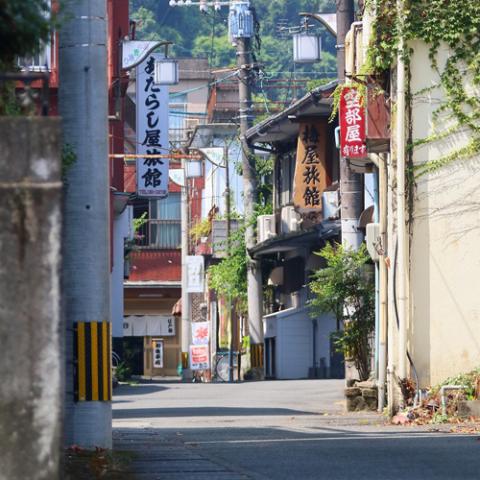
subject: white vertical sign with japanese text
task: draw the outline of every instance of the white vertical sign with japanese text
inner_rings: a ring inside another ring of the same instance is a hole
[[[137,154],[167,154],[169,150],[168,131],[168,110],[169,106],[168,87],[154,85],[154,61],[163,58],[162,54],[152,53],[136,69],[136,115],[137,125],[136,132]],[[137,161],[137,195],[141,197],[167,197],[169,176],[168,177],[169,160],[165,158],[158,159],[140,158]]]
[[[202,293],[204,290],[204,257],[200,255],[195,256],[186,256],[187,280],[187,289],[186,289],[188,293]]]

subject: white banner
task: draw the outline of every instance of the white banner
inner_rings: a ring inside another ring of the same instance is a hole
[[[192,345],[209,345],[209,322],[191,322],[192,330]]]
[[[137,126],[136,130],[137,154],[169,154],[168,120],[169,102],[168,87],[154,85],[154,61],[163,58],[163,54],[155,53],[149,55],[136,69],[136,114]],[[168,195],[169,170],[169,160],[165,158],[157,159],[146,159],[138,158],[137,163],[137,193],[139,197],[164,197]]]
[[[202,293],[204,290],[204,257],[200,255],[195,256],[186,256],[187,278],[187,293]]]
[[[175,336],[175,320],[173,316],[156,316],[152,315],[136,316],[133,315],[129,316],[125,316],[123,323],[123,336]]]

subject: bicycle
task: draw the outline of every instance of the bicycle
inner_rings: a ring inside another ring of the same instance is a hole
[[[229,382],[230,360],[230,352],[217,352],[216,357],[215,371],[215,375],[214,380],[222,382]],[[236,371],[238,372],[239,360],[239,352],[233,352],[233,376],[234,380],[238,378],[238,373],[236,375]]]

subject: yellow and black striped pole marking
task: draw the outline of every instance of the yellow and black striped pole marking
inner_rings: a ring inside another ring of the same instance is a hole
[[[263,343],[259,344],[252,344],[250,345],[251,357],[251,367],[254,368],[263,368],[264,362],[264,347]]]
[[[111,373],[111,326],[109,322],[75,322],[74,327],[75,332],[74,339],[75,371],[75,401],[108,401],[112,400]]]

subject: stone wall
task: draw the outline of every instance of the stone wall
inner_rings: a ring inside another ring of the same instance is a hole
[[[0,218],[0,247],[3,255],[0,264],[0,360],[2,380],[0,384],[0,439],[1,465],[0,478],[11,480],[53,480],[59,478],[59,459],[61,430],[63,354],[62,346],[60,296],[61,200],[60,119],[39,117],[2,117],[0,121]]]

